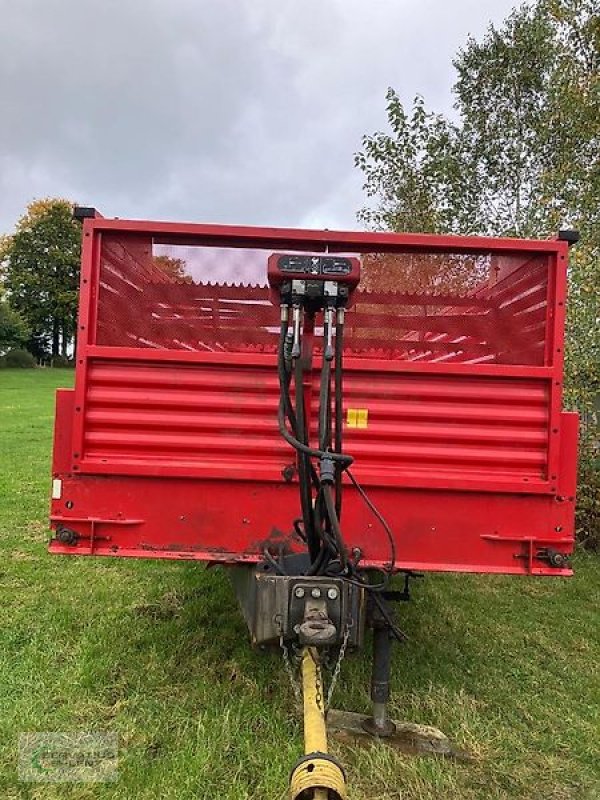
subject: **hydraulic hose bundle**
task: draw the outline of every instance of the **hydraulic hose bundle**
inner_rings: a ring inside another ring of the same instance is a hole
[[[294,331],[291,336],[288,329],[289,311],[288,306],[282,306],[278,364],[280,395],[278,421],[281,434],[297,451],[300,500],[302,512],[301,530],[297,520],[296,527],[306,542],[311,560],[311,574],[332,574],[332,569],[341,575],[348,570],[348,554],[343,539],[339,519],[342,506],[342,474],[353,462],[352,457],[342,452],[342,362],[344,309],[326,308],[324,312],[324,340],[320,382],[318,420],[318,447],[310,447],[304,397],[304,360],[299,344],[301,308],[294,308]],[[334,358],[335,433],[332,437],[331,389],[332,375],[331,365]],[[335,354],[331,345],[334,313],[336,317]],[[314,325],[315,312],[308,311],[310,326]],[[294,385],[294,403],[291,396],[292,376]],[[313,459],[318,461],[318,472]]]
[[[360,261],[355,258],[331,255],[308,255],[274,254],[269,258],[268,273],[273,302],[280,305],[281,317],[278,353],[278,371],[280,394],[278,409],[278,424],[281,435],[296,450],[301,516],[293,522],[295,531],[306,544],[310,560],[307,575],[336,577],[358,585],[368,591],[388,621],[396,638],[404,638],[393,622],[379,593],[385,589],[396,565],[395,541],[389,526],[349,469],[353,462],[352,456],[343,452],[343,357],[345,312],[360,277]],[[380,581],[371,582],[360,565],[361,552],[357,549],[350,551],[345,542],[341,525],[343,485],[344,473],[380,523],[388,539],[390,550],[390,563],[383,569]],[[312,379],[313,340],[317,315],[322,316],[323,332],[319,395],[317,445],[311,444],[306,404],[305,377]],[[285,574],[285,568],[266,551],[264,556],[280,574]]]
[[[345,308],[359,279],[359,261],[345,257],[280,255],[275,254],[269,258],[269,275],[273,302],[279,301],[281,311],[277,366],[279,381],[278,425],[282,436],[296,450],[301,516],[294,521],[294,529],[306,545],[309,565],[301,574],[315,581],[312,587],[296,584],[292,595],[303,604],[303,622],[293,629],[302,645],[302,682],[304,702],[305,754],[291,771],[290,800],[346,800],[345,773],[336,759],[327,753],[324,694],[320,665],[320,648],[339,644],[338,669],[345,651],[353,618],[339,619],[336,628],[328,614],[336,612],[322,597],[324,578],[328,598],[334,602],[343,592],[364,598],[365,591],[369,593],[384,635],[404,639],[389,613],[383,592],[395,568],[395,544],[390,528],[349,469],[354,459],[343,451],[343,360]],[[372,582],[360,565],[361,553],[359,548],[349,549],[344,539],[341,524],[344,472],[356,491],[381,523],[389,540],[391,557],[379,582]],[[316,435],[311,442],[310,429],[311,396],[313,391],[313,344],[317,315],[322,316],[323,334],[321,350]],[[382,675],[373,684],[376,690],[373,721],[377,735],[392,729],[393,725],[386,725],[385,711],[389,684],[389,657],[380,662]],[[277,559],[266,549],[265,560],[281,575],[286,575],[285,558]],[[365,607],[361,598],[357,607]]]
[[[373,594],[383,591],[395,569],[395,543],[391,529],[349,469],[353,462],[352,456],[343,452],[343,352],[344,308],[324,310],[323,354],[321,367],[318,418],[318,447],[312,447],[309,443],[304,394],[304,358],[300,345],[301,318],[302,310],[297,307],[293,309],[293,327],[289,329],[289,307],[282,304],[278,362],[280,397],[278,415],[279,430],[284,438],[297,452],[300,501],[302,517],[294,522],[295,530],[306,543],[311,562],[308,574],[336,576],[359,584]],[[378,583],[370,583],[359,567],[360,552],[350,553],[345,543],[340,522],[342,507],[342,481],[344,472],[384,529],[390,545],[390,563]],[[332,426],[331,366],[333,360],[334,366],[333,374],[334,422]],[[307,311],[309,327],[314,327],[315,312]],[[404,637],[390,619],[393,632],[400,639]],[[334,338],[332,317],[335,313],[336,319]],[[378,597],[374,599],[378,606],[385,607]],[[292,378],[294,386],[294,401],[292,401]]]

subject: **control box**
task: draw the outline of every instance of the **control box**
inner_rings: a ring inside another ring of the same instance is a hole
[[[352,293],[360,281],[360,260],[354,257],[326,254],[296,254],[274,253],[268,258],[268,280],[271,287],[273,302],[291,305],[301,305],[308,308],[345,307],[350,303]]]
[[[298,642],[302,644],[339,646],[348,634],[348,645],[352,648],[359,648],[363,645],[366,616],[366,597],[364,588],[344,580],[327,576],[281,575],[276,573],[266,564],[256,566],[246,565],[229,571],[254,645],[279,645],[280,637],[289,642]]]

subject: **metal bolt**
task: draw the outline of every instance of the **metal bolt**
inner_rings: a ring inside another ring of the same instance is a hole
[[[291,464],[285,466],[282,470],[282,476],[285,482],[289,483],[293,481],[295,475],[296,469],[295,465]]]
[[[316,588],[314,588],[311,590],[311,594],[313,598],[318,598],[321,596],[321,592],[320,589]]]
[[[333,587],[328,590],[327,595],[330,600],[334,600],[337,598],[338,594],[337,589]]]
[[[295,590],[295,595],[297,598],[301,598],[305,596],[305,591],[302,587],[298,586]]]

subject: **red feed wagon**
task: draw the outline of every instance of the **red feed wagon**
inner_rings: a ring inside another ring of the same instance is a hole
[[[58,391],[53,468],[51,553],[197,560],[236,567],[235,583],[254,641],[339,647],[344,640],[360,645],[363,620],[389,632],[387,576],[392,572],[441,571],[570,576],[568,557],[573,545],[577,415],[562,411],[563,349],[568,238],[547,241],[238,227],[104,219],[91,209],[82,209],[83,243],[75,389]],[[374,680],[375,723],[383,730],[386,687],[378,693]]]

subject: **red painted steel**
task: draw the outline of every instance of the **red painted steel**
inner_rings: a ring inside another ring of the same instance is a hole
[[[298,549],[290,524],[300,510],[296,482],[286,483],[283,476],[295,455],[276,430],[278,390],[275,353],[279,311],[270,303],[266,277],[268,256],[274,252],[335,252],[362,257],[362,278],[346,322],[344,410],[368,410],[367,427],[345,427],[345,449],[356,458],[354,471],[395,531],[399,567],[413,569],[570,575],[570,568],[553,568],[541,557],[547,547],[566,554],[572,549],[577,417],[561,411],[567,247],[565,242],[250,228],[96,219],[84,221],[80,309],[75,390],[58,392],[53,471],[52,525],[78,533],[76,545],[51,542],[51,552],[192,559],[227,563],[258,560],[265,546]],[[365,564],[384,565],[389,559],[386,537],[351,485],[346,487],[342,526],[348,545],[362,548]],[[312,376],[307,376],[306,395],[316,409],[321,354],[317,347]]]

